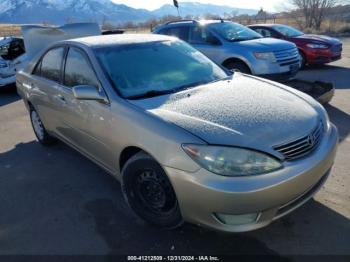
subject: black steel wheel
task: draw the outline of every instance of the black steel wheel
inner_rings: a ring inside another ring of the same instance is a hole
[[[183,221],[176,196],[172,186],[167,176],[161,166],[150,156],[141,151],[129,159],[124,166],[122,170],[122,188],[124,196],[129,205],[136,214],[148,223],[164,228],[175,228],[181,225]]]

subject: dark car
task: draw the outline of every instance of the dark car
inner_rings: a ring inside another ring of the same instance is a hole
[[[309,65],[316,64],[323,64],[332,62],[341,59],[342,47],[341,41],[335,38],[330,37],[322,35],[306,34],[292,27],[286,25],[276,24],[258,24],[248,26],[265,37],[269,37],[281,39],[286,40],[292,42],[296,44],[299,50],[302,60],[302,65],[309,64]]]

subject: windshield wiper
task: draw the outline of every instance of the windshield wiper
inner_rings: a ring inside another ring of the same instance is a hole
[[[127,97],[127,99],[133,100],[136,99],[149,98],[158,96],[171,93],[174,91],[172,90],[150,90],[144,93]]]
[[[262,37],[254,37],[250,38],[236,38],[228,40],[231,42],[236,42],[247,41],[252,40],[259,39]]]
[[[180,86],[179,87],[167,90],[150,90],[144,93],[127,97],[126,98],[126,99],[133,100],[145,98],[149,98],[167,94],[175,93],[181,91],[194,87],[201,85],[212,83],[223,80],[226,80],[230,78],[232,76],[228,76],[223,78],[212,80],[214,81],[200,81],[193,83]]]

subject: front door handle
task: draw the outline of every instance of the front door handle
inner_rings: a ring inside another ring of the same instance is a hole
[[[64,96],[62,95],[57,95],[57,98],[61,101],[65,103],[66,103],[66,100]]]

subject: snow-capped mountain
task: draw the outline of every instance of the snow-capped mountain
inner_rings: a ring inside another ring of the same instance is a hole
[[[46,22],[54,24],[61,24],[67,22],[95,21],[98,22],[105,20],[117,23],[117,22],[134,21],[142,21],[154,17],[149,11],[141,9],[136,9],[126,6],[127,5],[115,4],[109,0],[0,0],[0,22],[13,23],[39,23]]]
[[[237,15],[244,14],[253,15],[257,14],[258,10],[250,9],[244,9],[227,6],[211,4],[205,4],[194,2],[180,2],[180,12],[181,16],[185,16],[189,15],[196,16],[201,16],[207,14],[216,15],[224,17],[225,14],[232,14],[233,12]],[[152,12],[157,16],[172,15],[177,15],[177,11],[172,4],[167,4]]]
[[[144,9],[135,9],[122,4],[116,4],[109,0],[0,0],[0,23],[39,23],[62,24],[68,22],[80,22],[93,21],[98,22],[107,21],[113,23],[119,23],[129,21],[139,22],[152,18],[161,17],[165,15],[177,15],[176,9],[171,5],[165,5],[158,9],[153,11],[149,11]],[[180,11],[182,16],[190,15],[199,16],[204,15],[208,13],[222,16],[226,13],[231,13],[234,11],[240,14],[256,14],[257,10],[232,8],[227,6],[221,6],[209,4],[203,4],[191,2],[180,2]]]

